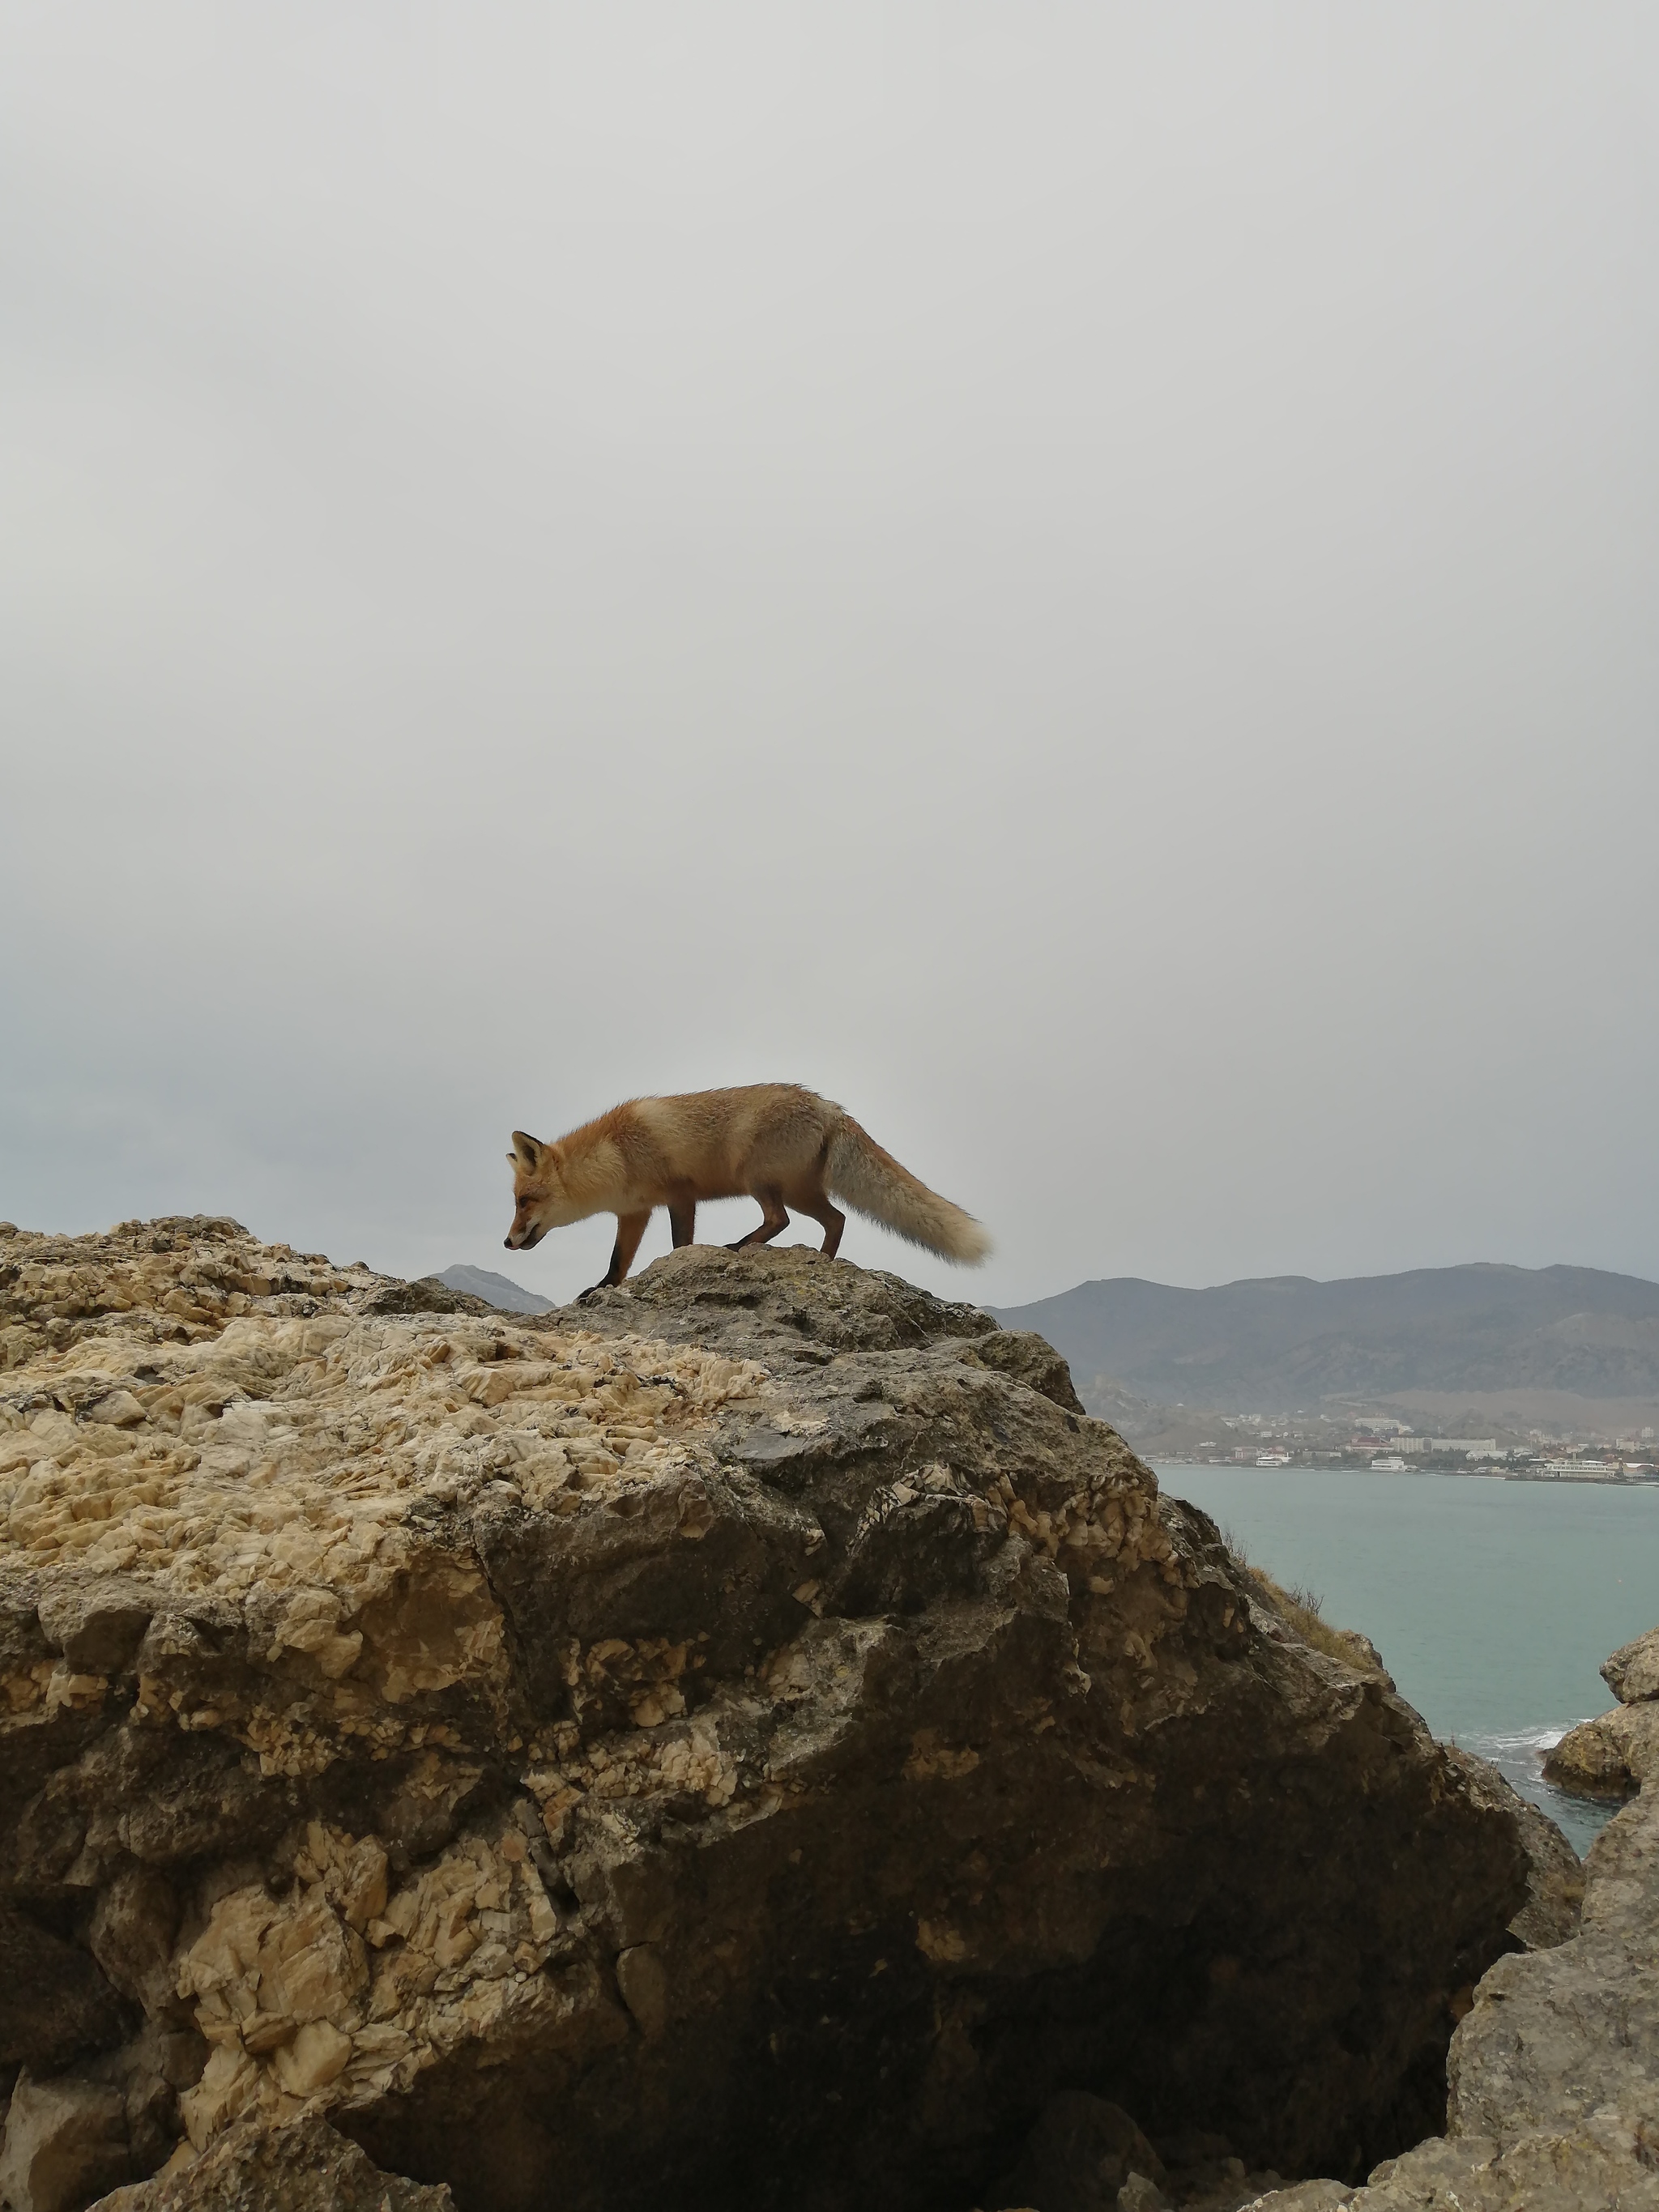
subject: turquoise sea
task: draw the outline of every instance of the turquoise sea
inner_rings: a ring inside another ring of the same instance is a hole
[[[1435,1733],[1495,1761],[1516,1788],[1558,1820],[1581,1853],[1613,1810],[1569,1797],[1541,1781],[1540,1756],[1570,1726],[1613,1705],[1597,1668],[1611,1650],[1659,1622],[1659,1486],[1511,1482],[1494,1478],[1163,1464],[1156,1469],[1164,1491],[1200,1505],[1230,1531],[1247,1556],[1280,1582],[1315,1591],[1332,1623],[1363,1631],[1379,1648],[1401,1694],[1421,1712]]]

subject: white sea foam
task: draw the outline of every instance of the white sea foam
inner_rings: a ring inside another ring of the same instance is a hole
[[[1514,1730],[1469,1733],[1457,1738],[1463,1747],[1494,1765],[1516,1791],[1555,1821],[1581,1856],[1618,1808],[1610,1803],[1578,1798],[1559,1789],[1543,1778],[1543,1758],[1578,1721],[1540,1724]]]
[[[1500,1764],[1504,1757],[1534,1752],[1540,1759],[1574,1728],[1580,1725],[1588,1716],[1562,1723],[1539,1724],[1517,1730],[1468,1735],[1459,1738],[1466,1748]]]

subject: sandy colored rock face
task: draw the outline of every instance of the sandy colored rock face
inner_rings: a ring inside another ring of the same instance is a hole
[[[152,2165],[180,2136],[204,2162],[244,2130],[325,2112],[386,2169],[449,2179],[465,2209],[621,2207],[718,2190],[754,2204],[905,2206],[1006,2173],[1058,2081],[1087,2080],[1151,2132],[1203,2120],[1281,2172],[1392,2149],[1437,2119],[1441,2058],[1462,1995],[1510,1938],[1528,1866],[1515,1820],[1438,1750],[1378,1670],[1310,1650],[1243,1584],[1202,1514],[1169,1501],[1113,1431],[1083,1414],[1052,1349],[884,1277],[804,1252],[678,1252],[621,1291],[530,1322],[261,1244],[226,1223],[175,1222],[0,1247],[0,1818],[13,1937],[35,1959],[38,1994],[15,2026],[24,2061],[33,2014],[57,2021],[51,2058],[118,2082],[134,2154]]]
[[[456,2212],[454,2199],[446,2186],[424,2186],[379,2171],[356,2145],[340,2136],[317,2114],[308,2114],[286,2127],[274,2130],[250,2122],[228,2128],[205,2155],[195,2156],[186,2148],[170,2163],[169,2170],[146,2183],[120,2188],[100,2202],[99,2212]]]
[[[1559,1786],[1589,1796],[1616,1799],[1626,1798],[1659,1771],[1659,1705],[1645,1703],[1618,1707],[1574,1729],[1547,1754],[1545,1774]]]
[[[1654,1628],[1613,1654],[1600,1670],[1618,1699],[1625,1705],[1659,1699],[1659,1628]]]

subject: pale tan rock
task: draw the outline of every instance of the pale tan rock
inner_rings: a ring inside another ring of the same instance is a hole
[[[271,2068],[281,2087],[295,2098],[307,2099],[337,2079],[352,2057],[353,2039],[324,2018],[313,2018],[300,2027],[291,2040],[275,2048]]]
[[[24,2071],[15,2086],[6,2118],[3,2148],[0,2149],[0,2203],[9,2212],[77,2212],[93,2198],[127,2179],[131,2172],[124,2097],[118,2088],[74,2079],[36,2082]]]
[[[1053,1352],[902,1284],[805,1252],[680,1251],[593,1304],[526,1322],[198,1222],[125,1225],[107,1239],[15,1239],[0,1296],[9,1359],[0,1395],[0,1863],[26,1948],[39,1912],[94,1937],[154,2036],[185,2039],[164,2085],[204,2166],[234,2131],[274,2142],[307,2106],[337,2115],[387,2168],[453,2172],[475,2212],[551,2200],[580,2212],[711,2192],[734,2163],[892,2209],[926,2195],[971,2203],[986,2142],[1029,2125],[1032,2079],[1072,2078],[1080,2021],[1122,2070],[1237,2124],[1269,2112],[1281,2163],[1401,2134],[1449,2032],[1454,1996],[1500,1946],[1524,1893],[1526,1864],[1512,1812],[1478,1797],[1381,1676],[1266,1626],[1205,1516],[1170,1500],[1111,1430],[1082,1413]],[[111,1997],[70,2014],[76,2063],[116,2067],[131,2021]],[[100,1979],[79,1933],[38,1955]],[[162,1972],[151,1939],[171,1893],[179,1914]]]
[[[129,1389],[117,1388],[87,1407],[82,1418],[91,1423],[124,1428],[140,1425],[146,1419],[144,1407]]]
[[[1620,1706],[1571,1730],[1548,1753],[1543,1765],[1546,1777],[1561,1787],[1585,1796],[1619,1798],[1631,1795],[1646,1781],[1659,1779],[1659,1703],[1648,1702]]]
[[[222,2041],[210,2035],[215,2045],[200,2080],[179,2098],[180,2111],[191,2144],[198,2150],[205,2148],[222,2130],[260,2102],[261,2073],[258,2062],[246,2054],[235,2037]],[[198,2020],[205,2028],[219,2025],[211,2014],[198,2014]]]
[[[1655,1628],[1616,1650],[1602,1666],[1601,1672],[1621,1705],[1659,1699],[1659,1628]]]
[[[1256,2199],[1256,2212],[1322,2212],[1322,2207],[1350,2207],[1352,2212],[1659,2212],[1659,2132],[1650,2123],[1603,2111],[1563,2132],[1528,2134],[1505,2145],[1479,2138],[1434,2140],[1377,2167],[1364,2187],[1348,2193],[1334,2184],[1307,2184]]]
[[[456,2212],[448,2188],[426,2186],[379,2171],[356,2145],[338,2134],[317,2114],[305,2114],[288,2123],[249,2122],[233,2127],[204,2155],[185,2150],[147,2183],[117,2190],[100,2201],[94,2212]]]
[[[628,1948],[619,1954],[616,1964],[617,1984],[625,2002],[647,2042],[657,2041],[664,2031],[669,2012],[666,1979],[660,1957],[653,1944],[644,1943]]]

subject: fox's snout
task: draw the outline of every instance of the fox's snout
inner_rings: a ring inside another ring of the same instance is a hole
[[[503,1241],[505,1249],[514,1250],[531,1249],[539,1243],[544,1232],[542,1227],[533,1223],[526,1223],[521,1227],[517,1219]]]

